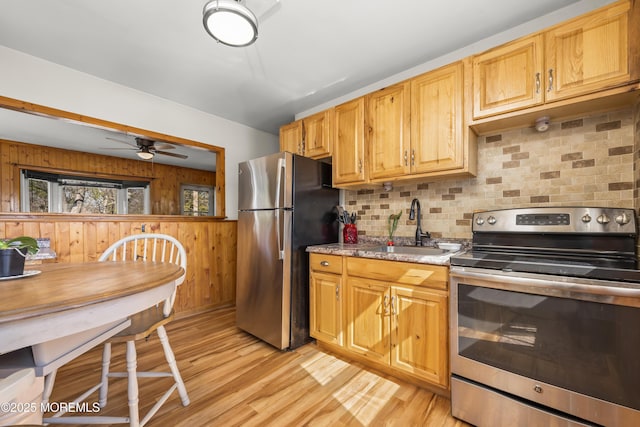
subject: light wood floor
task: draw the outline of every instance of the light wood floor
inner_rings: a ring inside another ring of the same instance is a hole
[[[151,427],[184,426],[333,426],[468,426],[450,416],[450,401],[418,387],[347,362],[317,349],[314,343],[289,352],[282,352],[235,328],[235,309],[229,308],[206,313],[169,323],[167,331],[191,400],[189,407],[182,406],[175,392],[147,425]],[[99,380],[100,347],[80,357],[60,370],[51,402],[68,402]],[[157,336],[153,335],[148,342],[138,344],[138,366],[162,371],[164,358]],[[110,399],[106,409],[99,415],[126,415],[126,379],[111,379]],[[141,414],[145,414],[162,392],[159,387],[171,384],[169,379],[140,379]],[[124,360],[123,344],[113,349],[114,358]],[[97,396],[91,396],[88,401],[97,402]],[[123,363],[117,363],[116,369],[123,369]]]

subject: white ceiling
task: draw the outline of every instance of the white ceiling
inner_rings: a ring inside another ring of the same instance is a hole
[[[0,44],[13,49],[271,133],[277,134],[279,126],[293,120],[294,115],[510,28],[574,3],[579,0],[547,0],[525,1],[503,0],[394,0],[245,0],[246,4],[259,18],[259,36],[256,43],[246,48],[233,48],[218,44],[202,28],[202,10],[207,0],[0,0]]]

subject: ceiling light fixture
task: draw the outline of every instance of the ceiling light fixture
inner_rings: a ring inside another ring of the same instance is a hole
[[[148,147],[144,146],[142,146],[140,151],[139,151],[136,153],[141,159],[148,160],[152,159],[154,156],[154,154],[150,152]]]
[[[218,42],[233,47],[241,47],[250,45],[257,39],[258,33],[258,21],[254,14],[246,7],[240,4],[240,0],[211,0],[205,6],[203,12],[203,24],[207,32]]]

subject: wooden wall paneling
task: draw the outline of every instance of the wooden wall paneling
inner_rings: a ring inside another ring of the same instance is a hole
[[[20,167],[49,168],[57,171],[62,170],[93,175],[141,178],[150,180],[152,215],[180,215],[180,184],[190,184],[207,185],[217,188],[216,172],[191,169],[150,163],[141,161],[98,155],[10,141],[0,140],[0,212],[20,212]],[[215,213],[220,215],[217,208]]]
[[[0,218],[0,237],[16,237],[22,235],[30,235],[34,237],[47,237],[51,239],[51,246],[57,255],[56,263],[82,262],[94,262],[108,246],[124,236],[140,233],[141,224],[145,224],[147,232],[157,232],[174,236],[182,242],[187,252],[188,264],[186,280],[178,290],[175,308],[177,313],[183,315],[202,311],[219,306],[235,304],[236,264],[237,250],[236,235],[237,221],[213,221],[202,219],[147,218],[142,216],[131,219],[113,219],[97,217],[86,218],[55,215],[22,215],[17,218],[2,214]]]
[[[220,227],[217,234],[216,247],[215,253],[217,258],[215,264],[221,273],[218,276],[218,285],[221,290],[221,302],[231,301],[235,303],[236,264],[237,262],[237,223],[225,222],[227,223],[220,223]],[[233,286],[228,285],[233,283]]]
[[[83,231],[83,241],[85,249],[83,262],[95,262],[101,254],[97,254],[97,227],[95,222],[91,221],[92,222],[86,222]]]
[[[84,233],[84,225],[82,222],[74,221],[69,224],[69,233],[70,255],[70,262],[85,262],[85,249],[84,245],[85,243],[83,239]]]
[[[181,311],[190,306],[196,299],[195,287],[201,282],[197,282],[198,276],[196,273],[199,270],[198,265],[195,261],[195,254],[199,251],[200,243],[196,238],[194,231],[194,224],[187,227],[179,227],[177,223],[171,223],[173,229],[175,228],[174,236],[183,244],[187,253],[187,265],[186,278],[185,282],[178,290],[180,297],[179,299]]]
[[[69,223],[65,221],[60,222],[55,222],[55,235],[54,239],[51,244],[55,251],[57,256],[55,261],[66,263],[71,262],[70,249],[70,242],[69,238],[70,234],[70,230]]]
[[[29,236],[40,235],[40,228],[39,224],[35,223],[25,222],[27,223],[23,223],[23,225],[21,235],[25,236]]]
[[[51,247],[55,249],[54,245],[55,245],[56,234],[55,233],[56,228],[55,223],[48,221],[44,221],[39,223],[39,228],[40,232],[38,237],[46,238],[50,238]]]
[[[110,245],[109,240],[109,222],[94,222],[96,235],[95,238],[95,248],[96,262],[99,257]]]
[[[18,237],[24,235],[23,231],[23,227],[22,223],[16,222],[10,222],[6,224],[5,225],[5,237],[7,238],[11,238]]]
[[[199,301],[206,302],[210,301],[208,298],[208,291],[209,273],[208,269],[209,261],[209,242],[206,223],[195,223],[193,228],[192,226],[195,245],[192,247],[197,248],[192,251],[191,258],[194,265],[202,267],[193,269],[194,273],[194,283],[199,284],[194,289],[194,298]]]

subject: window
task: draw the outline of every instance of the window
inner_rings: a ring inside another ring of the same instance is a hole
[[[21,186],[22,192],[22,210],[26,212],[49,212],[95,214],[145,214],[150,212],[149,182],[74,176],[27,170],[23,170]]]
[[[180,193],[181,197],[181,215],[200,216],[212,216],[214,211],[214,191],[213,187],[186,184],[182,184]]]

